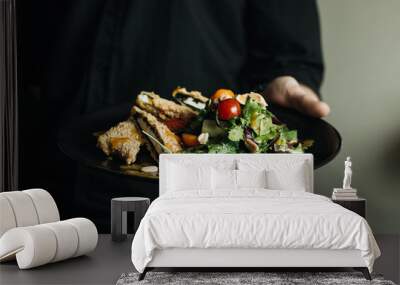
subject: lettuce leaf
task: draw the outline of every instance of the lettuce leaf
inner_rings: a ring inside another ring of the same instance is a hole
[[[287,142],[297,142],[298,140],[297,134],[297,130],[290,130],[286,127],[284,128],[282,128],[281,135],[280,134],[280,139],[285,140]]]
[[[228,135],[228,139],[234,142],[239,142],[237,141],[243,140],[244,131],[243,127],[239,126],[234,126],[234,127],[230,129]]]
[[[237,153],[239,152],[239,148],[238,144],[231,142],[227,142],[225,143],[213,144],[209,144],[208,147],[208,152],[211,153],[217,153],[232,154]]]
[[[249,101],[248,99],[243,109],[242,110],[242,118],[247,122],[245,123],[250,124],[252,119],[254,115],[259,114],[265,113],[264,110],[266,109],[256,102],[254,100],[250,99]]]

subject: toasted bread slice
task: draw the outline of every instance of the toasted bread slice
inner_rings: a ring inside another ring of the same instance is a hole
[[[182,148],[180,138],[173,133],[167,126],[150,113],[142,109],[137,106],[133,106],[131,111],[139,126],[146,134],[148,136],[146,141],[148,141],[152,144],[147,146],[152,149],[149,151],[153,154],[155,150],[158,154],[167,152],[176,153],[181,152]],[[158,157],[156,160],[158,161]]]
[[[162,98],[155,93],[151,92],[142,91],[137,97],[136,102],[137,106],[151,114],[162,121],[166,121],[172,119],[180,119],[186,121],[186,122],[195,117],[197,113],[187,106],[183,106],[172,101]]]
[[[143,139],[139,129],[136,126],[131,120],[127,120],[119,123],[115,126],[111,128],[106,132],[98,137],[97,146],[107,155],[117,155],[126,162],[127,165],[134,163],[141,146],[143,143]]]
[[[197,112],[202,110],[205,109],[209,99],[201,94],[201,92],[197,91],[188,91],[186,88],[182,87],[178,87],[173,91],[172,96],[173,98],[184,106],[188,106],[189,107]]]
[[[132,115],[130,119],[135,123],[136,128],[142,132],[142,138],[143,144],[146,148],[150,154],[150,155],[157,163],[159,160],[159,154],[151,142],[150,138],[143,133],[143,129],[141,127],[138,122],[139,118],[136,118],[133,116]],[[144,125],[146,124],[141,124]]]

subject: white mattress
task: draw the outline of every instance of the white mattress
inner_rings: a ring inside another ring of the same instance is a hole
[[[360,216],[332,202],[328,198],[307,192],[276,191],[256,189],[248,189],[225,196],[217,197],[199,196],[196,191],[188,191],[167,193],[154,201],[142,221],[134,238],[132,246],[132,262],[138,271],[142,272],[152,259],[156,250],[175,248],[197,248],[202,249],[213,248],[282,249],[334,249],[359,250],[366,266],[372,271],[374,260],[381,254],[367,222]]]

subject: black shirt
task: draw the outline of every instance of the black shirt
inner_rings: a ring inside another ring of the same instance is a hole
[[[64,97],[65,105],[85,113],[113,104],[125,101],[132,101],[141,90],[154,91],[167,98],[176,86],[183,86],[191,90],[200,90],[206,95],[211,95],[217,88],[230,88],[237,92],[243,92],[263,88],[274,78],[281,75],[291,75],[318,92],[323,72],[318,14],[315,1],[309,0],[297,1],[281,0],[132,0],[106,0],[102,1],[75,1],[74,6],[64,20],[65,24],[58,42],[59,52],[53,55],[58,59],[52,67],[56,78],[49,80],[57,92],[51,93]],[[66,55],[64,65],[75,69],[66,78],[59,72],[60,61]],[[66,86],[70,94],[60,94],[60,86]]]
[[[153,197],[159,188],[155,183],[134,181],[129,177],[114,176],[83,167],[76,171],[75,164],[59,151],[57,144],[57,134],[59,126],[79,114],[92,112],[125,101],[133,102],[140,90],[152,90],[166,97],[170,96],[172,89],[179,85],[202,91],[206,95],[210,95],[218,88],[230,88],[237,92],[262,89],[276,76],[291,75],[318,92],[323,72],[317,8],[315,1],[265,0],[76,0],[63,1],[43,0],[39,1],[22,1],[19,6],[21,11],[19,40],[21,48],[20,63],[23,76],[21,82],[28,88],[21,88],[21,96],[19,101],[21,129],[21,187],[30,188],[39,185],[54,194],[64,217],[85,216],[95,221],[100,231],[107,231],[109,226],[109,202],[111,197],[132,195]]]

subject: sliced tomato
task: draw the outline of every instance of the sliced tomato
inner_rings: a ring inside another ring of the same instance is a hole
[[[171,119],[164,121],[164,122],[171,131],[176,132],[177,132],[185,128],[187,124],[188,123],[184,120],[180,119]]]
[[[220,102],[219,101],[218,108],[218,118],[221,120],[229,120],[236,117],[240,116],[241,112],[241,108],[239,102],[235,99],[227,99]]]
[[[185,146],[190,147],[196,146],[200,144],[199,143],[197,136],[192,134],[184,133],[182,135],[182,140]]]

